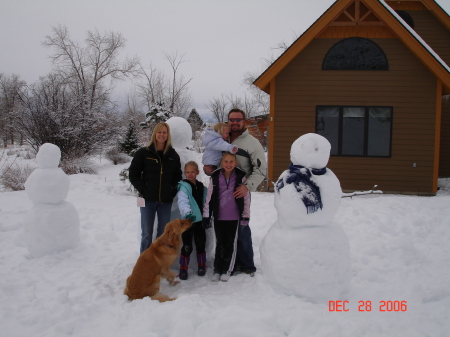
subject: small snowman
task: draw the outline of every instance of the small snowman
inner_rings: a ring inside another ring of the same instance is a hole
[[[333,219],[340,205],[342,192],[338,178],[326,165],[329,159],[331,146],[327,139],[317,134],[311,133],[300,137],[292,144],[290,156],[292,162],[287,170],[280,175],[275,187],[275,206],[279,217],[264,238],[261,247],[261,259],[264,275],[272,283],[275,288],[285,293],[302,297],[314,303],[320,303],[345,298],[349,289],[351,275],[350,250],[348,238],[343,230]]]
[[[24,229],[26,246],[28,250],[33,257],[40,257],[50,253],[64,251],[68,249],[75,248],[79,242],[79,216],[77,211],[73,205],[65,200],[68,194],[70,186],[70,181],[68,176],[58,167],[61,156],[61,152],[58,146],[50,143],[45,143],[40,148],[36,157],[38,167],[34,170],[25,183],[25,188],[28,196],[34,204],[33,208],[27,212],[24,218]]]

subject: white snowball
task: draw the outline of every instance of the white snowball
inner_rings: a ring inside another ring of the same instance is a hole
[[[80,239],[79,234],[79,216],[77,211],[73,205],[66,200],[57,205],[47,204],[34,206],[24,217],[24,230],[26,246],[28,250],[33,257],[39,257],[56,252],[60,252],[77,247]]]
[[[283,229],[275,223],[264,238],[260,248],[262,268],[265,278],[273,285],[275,290],[290,295],[295,295],[316,303],[324,303],[331,300],[349,299],[345,297],[349,290],[351,275],[350,250],[347,236],[341,227],[337,225],[294,229]]]
[[[40,147],[38,152],[36,156],[36,160],[39,167],[40,168],[54,168],[58,167],[61,157],[61,152],[59,147],[53,144],[49,143],[45,143]]]
[[[66,199],[70,188],[70,179],[59,167],[55,167],[53,168],[38,168],[33,171],[25,183],[25,188],[28,196],[35,205],[42,204],[57,204]]]
[[[312,175],[313,182],[319,187],[323,208],[318,210],[314,213],[307,213],[307,210],[302,200],[302,192],[298,192],[293,184],[286,184],[286,178],[290,175],[289,170],[284,171],[278,179],[283,179],[284,187],[274,192],[274,204],[277,210],[278,214],[279,223],[282,228],[294,228],[310,226],[324,226],[329,224],[333,219],[340,206],[342,191],[339,181],[333,172],[327,168],[325,175]]]
[[[171,117],[166,121],[170,128],[171,135],[172,145],[175,149],[180,148],[186,148],[190,143],[192,139],[192,129],[187,120],[181,117]]]
[[[305,167],[311,168],[320,169],[326,166],[328,162],[330,154],[331,146],[328,140],[322,136],[314,133],[308,133],[300,137],[292,144],[291,149],[290,157],[293,164],[297,165],[301,165]]]

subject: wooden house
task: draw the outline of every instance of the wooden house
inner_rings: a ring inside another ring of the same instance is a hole
[[[269,179],[275,180],[287,168],[290,161],[290,146],[302,134],[314,132],[325,136],[332,145],[331,156],[328,165],[339,178],[344,191],[369,190],[375,185],[386,193],[400,193],[426,195],[434,195],[438,188],[438,177],[450,177],[450,98],[450,58],[450,16],[433,0],[338,0],[280,56],[253,84],[270,94],[270,106],[268,166]]]

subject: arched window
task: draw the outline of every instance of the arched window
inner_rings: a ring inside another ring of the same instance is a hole
[[[396,12],[413,30],[414,28],[414,22],[412,18],[407,12],[399,10],[396,11]]]
[[[364,38],[355,37],[342,40],[335,44],[328,52],[324,59],[322,69],[325,70],[388,70],[389,68],[387,59],[382,49],[375,43]]]

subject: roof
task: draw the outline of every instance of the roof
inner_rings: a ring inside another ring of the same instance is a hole
[[[437,78],[441,80],[445,89],[443,93],[450,93],[450,68],[415,31],[408,26],[384,0],[356,0],[362,2],[374,13],[395,35]],[[325,12],[274,62],[252,83],[265,92],[270,93],[270,89],[271,81],[316,37],[342,14],[355,0],[337,0],[331,5],[329,9]],[[420,0],[446,28],[450,30],[450,16],[433,0]]]

